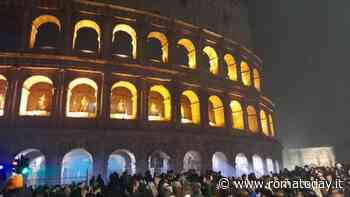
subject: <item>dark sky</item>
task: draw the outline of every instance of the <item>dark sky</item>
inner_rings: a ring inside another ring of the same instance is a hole
[[[350,141],[350,132],[348,128],[350,113],[350,66],[348,62],[350,55],[350,1],[346,0],[248,0],[250,20],[252,27],[255,51],[264,61],[264,85],[266,94],[270,96],[277,106],[278,134],[284,146],[292,147],[328,145],[340,145]],[[350,145],[346,145],[349,151]]]

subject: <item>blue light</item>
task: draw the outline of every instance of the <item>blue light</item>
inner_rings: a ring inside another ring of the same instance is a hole
[[[4,169],[4,165],[0,165],[0,170],[3,170]]]

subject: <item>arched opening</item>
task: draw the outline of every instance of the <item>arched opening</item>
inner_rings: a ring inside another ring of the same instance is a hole
[[[95,53],[100,51],[101,30],[97,23],[91,20],[82,20],[78,22],[77,22],[74,28],[73,41],[73,49],[75,49],[85,53]]]
[[[237,177],[241,177],[243,175],[248,175],[249,173],[249,163],[247,158],[243,153],[239,153],[235,158],[235,167],[236,171],[235,173]]]
[[[151,60],[160,61],[164,63],[167,63],[168,61],[168,40],[166,36],[162,33],[158,32],[150,32],[147,37],[146,53],[148,58]]]
[[[278,161],[276,159],[275,164],[275,172],[278,173],[280,172],[280,165]]]
[[[232,116],[232,128],[243,130],[244,129],[244,125],[243,112],[241,105],[238,101],[233,100],[230,104]]]
[[[248,120],[248,124],[249,130],[253,132],[257,132],[258,130],[258,123],[256,111],[254,107],[252,106],[248,106],[247,109]]]
[[[124,24],[119,24],[114,27],[113,32],[113,40],[112,38],[113,45],[112,54],[121,57],[131,57],[136,60],[137,54],[137,39],[136,32],[131,26]]]
[[[253,155],[253,167],[254,173],[258,178],[264,175],[264,163],[261,157],[257,155]]]
[[[270,132],[270,136],[273,137],[275,136],[275,131],[273,119],[271,114],[269,114],[269,118]]]
[[[42,15],[33,20],[32,25],[30,39],[30,48],[34,48],[50,49],[54,49],[58,48],[58,43],[61,30],[61,24],[59,20],[59,19],[54,16],[50,15]]]
[[[20,104],[20,110],[19,112],[20,116],[50,116],[52,108],[52,102],[54,91],[53,87],[53,83],[51,79],[45,76],[37,75],[30,77],[24,81],[22,88]]]
[[[74,182],[75,183],[86,182],[91,178],[93,171],[93,158],[91,154],[84,149],[74,149],[65,155],[62,161],[61,176],[61,184],[70,184]]]
[[[233,167],[229,163],[227,158],[225,154],[221,152],[217,152],[213,155],[212,159],[212,163],[213,171],[216,172],[221,172],[221,176],[222,175],[226,177],[232,176]]]
[[[18,9],[14,9],[8,8],[6,9],[2,9],[1,12],[0,23],[2,28],[0,32],[0,44],[1,42],[0,49],[2,51],[15,51],[19,49],[21,44],[21,39],[20,39],[23,35],[23,31],[22,29],[23,25],[18,25],[23,23],[22,22],[23,18],[23,13],[19,13]]]
[[[235,58],[230,54],[226,54],[224,57],[225,62],[227,66],[227,75],[230,80],[236,81],[237,79],[237,67]]]
[[[274,169],[274,164],[272,159],[268,158],[266,160],[267,170],[269,174],[273,174],[275,172]]]
[[[6,78],[4,78],[6,77],[0,74],[0,116],[3,116],[4,114],[6,99],[7,92],[8,86],[8,82]]]
[[[177,58],[179,62],[179,65],[185,65],[192,69],[195,69],[196,67],[196,52],[195,47],[191,40],[183,38],[177,42],[177,49],[178,55],[179,57]]]
[[[251,84],[251,78],[249,65],[244,61],[241,61],[241,74],[243,85],[248,86],[252,85]]]
[[[184,157],[184,162],[183,171],[186,172],[190,170],[194,170],[198,173],[200,174],[201,170],[202,160],[201,162],[201,157],[199,153],[199,152],[191,150],[186,153]]]
[[[170,169],[170,159],[171,159],[169,155],[161,151],[155,151],[150,155],[148,159],[149,169],[152,175],[159,175],[163,173],[167,173]]]
[[[27,149],[17,154],[14,159],[17,159],[24,158],[29,160],[29,173],[24,177],[27,186],[34,186],[43,185],[45,184],[46,172],[46,163],[44,154],[39,150],[35,149]]]
[[[200,105],[198,96],[193,91],[187,90],[183,92],[180,99],[181,105],[181,122],[184,123],[188,123],[199,124],[200,122]]]
[[[255,67],[253,70],[253,74],[254,86],[258,91],[261,91],[261,80],[259,72]]]
[[[114,151],[109,157],[107,171],[108,178],[111,174],[116,173],[117,173],[120,175],[125,172],[126,172],[130,175],[134,175],[136,172],[136,160],[135,155],[131,152],[127,150],[123,149],[121,149]]]
[[[169,91],[164,86],[160,85],[155,85],[150,88],[148,106],[148,120],[153,121],[170,121],[171,119],[171,97]]]
[[[112,86],[111,94],[110,109],[110,118],[115,119],[136,119],[137,109],[137,92],[136,88],[132,83],[125,81],[119,81]]]
[[[78,78],[70,82],[70,83],[68,87],[67,99],[66,116],[68,117],[91,118],[92,118],[96,117],[97,109],[97,97],[98,87],[96,83],[92,80],[88,78]]]
[[[269,136],[268,121],[266,114],[264,110],[261,110],[260,112],[260,116],[262,131],[266,136]]]
[[[209,63],[209,72],[213,74],[214,75],[218,75],[219,69],[218,61],[218,57],[216,52],[215,49],[209,46],[205,46],[203,50],[205,61],[202,63]]]
[[[208,109],[209,125],[215,127],[224,127],[225,123],[224,114],[224,108],[223,104],[221,100],[218,96],[210,96],[209,99],[208,105]]]

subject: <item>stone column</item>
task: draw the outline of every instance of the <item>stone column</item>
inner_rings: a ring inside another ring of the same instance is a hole
[[[101,46],[102,58],[105,59],[111,59],[112,57],[112,20],[109,12],[108,11],[107,16],[103,17],[103,29],[102,27],[103,34],[102,32]]]
[[[172,116],[172,123],[175,127],[179,128],[181,124],[181,101],[180,103],[181,97],[181,93],[179,88],[179,84],[176,79],[171,85],[170,89],[171,93],[172,100],[171,101],[171,106],[172,112],[171,110]]]
[[[63,50],[65,55],[69,55],[71,54],[73,45],[72,46],[73,36],[73,31],[74,25],[72,21],[72,12],[73,14],[72,8],[72,4],[71,2],[67,2],[64,4],[64,8],[63,31]]]
[[[255,106],[256,111],[257,115],[256,113],[257,118],[258,128],[258,133],[263,134],[261,135],[265,135],[263,132],[262,128],[260,112],[260,107],[259,106]]]
[[[101,85],[100,90],[101,88],[100,105],[99,113],[100,115],[99,119],[100,118],[99,122],[101,126],[105,126],[109,119],[110,111],[110,99],[112,82],[111,81],[111,77],[112,77],[110,69],[106,68],[102,78]]]
[[[201,127],[204,131],[205,130],[209,128],[209,123],[208,106],[208,102],[209,97],[208,93],[204,90],[200,90],[199,94],[200,100],[200,108],[201,114],[200,112],[201,118]]]
[[[230,131],[233,127],[232,112],[230,105],[231,100],[229,95],[225,94],[224,96],[223,103],[224,107],[225,121],[226,129]]]

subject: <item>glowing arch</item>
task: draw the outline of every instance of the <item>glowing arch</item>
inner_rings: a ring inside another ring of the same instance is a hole
[[[130,26],[126,24],[119,24],[115,26],[113,30],[113,36],[112,41],[113,43],[116,38],[115,37],[115,33],[119,31],[121,31],[125,32],[131,36],[132,40],[132,45],[133,49],[132,53],[133,59],[136,59],[137,57],[137,35],[135,30]]]
[[[269,120],[270,132],[270,136],[274,137],[275,135],[275,130],[274,125],[273,118],[271,114],[269,114]]]
[[[235,58],[230,54],[226,54],[224,57],[225,62],[227,66],[227,75],[230,80],[238,81],[237,80],[237,67]]]
[[[34,48],[35,43],[36,41],[36,37],[38,33],[38,30],[40,26],[46,23],[53,23],[57,25],[59,29],[60,33],[61,31],[61,24],[59,20],[59,19],[54,16],[50,15],[42,15],[33,20],[32,25],[30,38],[30,42],[29,44],[30,48]]]
[[[260,113],[260,117],[262,132],[267,136],[269,136],[268,121],[266,114],[264,110],[261,110]]]
[[[170,121],[171,119],[171,97],[170,93],[168,89],[161,85],[155,85],[150,88],[149,98],[148,109],[148,119],[152,121]],[[159,104],[162,106],[157,107],[157,101],[155,102],[153,102],[151,97],[152,92],[154,92],[160,94],[162,98],[162,103]],[[161,112],[160,111],[159,107],[163,108],[163,113]],[[159,114],[160,115],[155,115],[155,114]]]
[[[161,44],[162,48],[161,47],[162,53],[162,59],[163,63],[167,63],[168,61],[168,55],[169,51],[168,40],[167,38],[163,33],[159,32],[150,32],[147,37],[149,40],[149,38],[153,38],[159,40]]]
[[[209,119],[209,125],[213,126],[214,127],[224,127],[225,123],[224,112],[224,108],[223,104],[221,100],[218,96],[210,96],[209,99],[208,107]]]
[[[198,124],[200,123],[200,104],[199,99],[196,93],[190,90],[187,90],[182,93],[182,96],[184,96],[189,99],[190,103],[191,116],[191,120],[185,120],[183,111],[184,111],[182,104],[181,102],[181,114],[182,120],[181,118],[182,123],[191,122],[189,123]]]
[[[211,46],[207,46],[203,48],[203,52],[209,57],[210,68],[209,69],[210,73],[215,74],[213,75],[218,75],[219,69],[218,60],[218,56],[214,48],[210,47]]]
[[[280,165],[278,161],[276,159],[275,164],[275,172],[278,173],[280,172]]]
[[[101,30],[99,26],[96,22],[91,20],[88,20],[84,19],[86,20],[81,20],[76,23],[74,28],[73,41],[73,49],[75,49],[77,34],[78,36],[78,31],[83,28],[89,28],[95,30],[98,35],[98,43],[99,43],[98,47],[98,51],[100,51],[101,45]]]
[[[230,104],[232,116],[232,127],[236,129],[240,129],[243,130],[244,128],[244,115],[241,104],[238,101],[234,100],[230,102]]]
[[[49,116],[51,113],[51,109],[53,93],[53,83],[51,79],[45,76],[40,75],[36,75],[30,77],[24,81],[22,88],[19,115],[22,116]],[[40,85],[35,90],[35,85]]]
[[[270,173],[274,173],[275,171],[273,160],[271,158],[267,158],[266,161],[267,172],[270,174]]]
[[[66,109],[66,116],[69,117],[91,118],[92,118],[96,117],[97,105],[97,97],[98,87],[95,81],[92,80],[88,78],[77,78],[69,83],[68,88],[67,98]],[[82,99],[77,99],[81,102],[80,104],[85,106],[87,106],[83,108],[89,108],[85,110],[78,110],[74,109],[75,107],[71,105],[76,101],[71,102],[72,96],[73,96],[72,91],[77,87],[81,85],[85,85],[85,86],[93,89],[94,91],[93,95],[83,95]],[[88,96],[93,97],[93,101],[86,100],[86,97],[90,97]],[[83,103],[82,104],[83,101],[87,101]]]
[[[171,157],[166,153],[162,151],[158,150],[156,151],[154,151],[148,158],[148,163],[149,169],[152,175],[159,175],[163,173],[167,173],[168,170],[170,170],[170,161]]]
[[[198,173],[200,174],[202,166],[202,159],[200,153],[196,151],[192,150],[189,150],[184,156],[183,167],[183,171],[186,172],[190,170],[194,170]]]
[[[253,70],[253,71],[254,87],[259,91],[261,91],[261,80],[259,72],[255,67]]]
[[[6,101],[7,90],[8,88],[8,82],[5,76],[0,74],[0,116],[3,116],[4,114],[5,105]]]
[[[235,160],[235,168],[236,172],[235,173],[237,177],[240,177],[245,174],[246,175],[250,174],[249,173],[249,163],[247,157],[242,153],[240,153],[236,155]]]
[[[212,167],[214,172],[221,172],[222,175],[226,177],[232,176],[233,166],[229,164],[228,160],[225,154],[221,152],[216,152],[213,154],[212,161]]]
[[[188,66],[192,69],[196,69],[197,65],[196,64],[196,50],[194,45],[192,41],[188,39],[182,38],[177,43],[177,44],[182,46],[185,47],[188,53]]]
[[[115,119],[136,119],[137,111],[137,90],[135,86],[131,83],[126,81],[119,81],[112,86],[111,91],[111,102],[110,100],[111,106],[111,111],[110,118]],[[123,97],[113,90],[117,89],[115,88],[124,88],[128,90],[131,94],[131,98]],[[119,101],[118,103],[113,101],[115,100],[113,99],[118,99]],[[129,99],[131,100],[126,100]]]
[[[85,149],[77,148],[79,149],[74,149],[72,150],[64,156],[62,161],[61,176],[61,184],[70,184],[73,182],[77,183],[84,182],[90,179],[93,174],[93,158],[91,154],[87,151]]]
[[[252,106],[248,106],[247,109],[248,120],[248,124],[249,130],[253,132],[257,132],[258,130],[258,125],[257,114],[255,108]]]
[[[241,73],[243,85],[247,86],[251,86],[251,76],[250,72],[251,72],[248,64],[244,61],[242,61],[241,64]]]
[[[253,169],[255,174],[258,178],[264,175],[265,174],[264,171],[264,164],[263,160],[260,156],[255,154],[252,158],[253,162]]]
[[[120,175],[125,172],[126,172],[131,175],[134,175],[136,172],[136,160],[135,156],[131,151],[124,149],[119,149],[115,151],[109,156],[107,171],[107,176],[109,177],[111,174],[116,172],[117,173]]]

